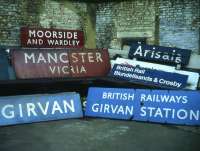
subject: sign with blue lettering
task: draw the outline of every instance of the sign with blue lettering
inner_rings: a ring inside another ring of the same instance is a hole
[[[155,86],[167,88],[177,89],[181,89],[186,87],[188,77],[187,75],[183,75],[176,73],[167,72],[158,70],[144,68],[137,66],[133,67],[133,66],[117,64],[115,64],[112,69],[110,73],[110,76],[125,80],[127,80],[130,82],[131,82]]]
[[[105,88],[89,88],[87,99],[86,109],[85,114],[86,116],[99,117],[104,117],[118,119],[122,119],[127,120],[132,119],[134,110],[135,90],[133,89],[125,89]]]
[[[73,93],[57,93],[59,94],[46,95],[48,94],[40,95],[30,95],[18,96],[0,97],[0,125],[11,125],[15,124],[28,123],[44,121],[57,120],[62,119],[75,118],[79,118],[83,116],[81,103],[79,94]]]
[[[146,121],[164,123],[178,124],[193,125],[200,125],[200,103],[198,99],[200,96],[200,91],[185,91],[169,90],[171,91],[163,90],[131,89],[106,88],[96,88],[94,87],[89,89],[87,100],[85,116],[111,118],[116,119],[131,120]]]
[[[128,55],[130,59],[137,58],[144,60],[165,63],[179,64],[186,65],[189,63],[190,56],[191,54],[191,50],[176,48],[159,46],[151,45],[137,44],[133,44],[130,49],[129,54],[130,55]]]
[[[7,55],[5,51],[5,50],[0,48],[0,80],[5,80],[9,79],[8,68],[9,67]]]
[[[164,90],[137,90],[136,102],[135,109],[135,114],[134,119],[136,120],[143,121],[147,121],[163,123],[181,124],[190,125],[200,125],[200,100],[199,102],[200,92],[198,91],[178,91],[172,90],[168,91]]]

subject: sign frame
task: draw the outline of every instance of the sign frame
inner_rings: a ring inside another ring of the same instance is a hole
[[[128,58],[131,59],[135,58],[148,61],[158,62],[168,64],[180,64],[184,66],[188,64],[190,59],[191,54],[191,50],[186,49],[182,49],[173,47],[168,47],[152,45],[139,44],[133,43],[135,44],[132,44],[129,51]]]
[[[74,93],[64,92],[66,93],[48,94],[24,95],[14,96],[8,96],[0,97],[0,111],[1,109],[0,115],[1,113],[0,120],[0,126],[12,125],[28,123],[40,122],[45,121],[60,120],[74,118],[82,118],[83,116],[82,107],[80,99],[80,95],[78,93]]]

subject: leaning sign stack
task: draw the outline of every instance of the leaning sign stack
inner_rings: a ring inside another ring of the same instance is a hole
[[[122,81],[122,82],[164,89],[164,90],[137,89],[115,88],[103,88],[93,87],[89,88],[86,105],[85,116],[130,120],[189,125],[200,125],[200,103],[198,99],[200,95],[199,91],[193,91],[197,89],[199,77],[198,73],[182,70],[182,68],[189,63],[191,51],[183,49],[149,45],[137,44],[132,45],[128,55],[128,59],[122,58],[118,58],[110,63],[108,49],[88,49],[84,48],[84,35],[82,31],[74,30],[53,29],[39,28],[33,28],[21,27],[21,44],[22,48],[17,48],[11,49],[11,53],[12,65],[15,71],[17,79],[57,78],[79,78],[104,76],[109,79],[114,79],[114,81]],[[65,93],[47,94],[27,95],[0,97],[0,125],[9,125],[25,123],[73,118],[79,118],[83,117],[80,95],[75,92],[63,92]]]

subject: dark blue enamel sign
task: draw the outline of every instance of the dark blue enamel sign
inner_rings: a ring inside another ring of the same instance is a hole
[[[192,125],[200,125],[200,102],[199,100],[200,96],[200,92],[198,91],[176,91],[172,90],[168,91],[164,90],[137,90],[136,92],[137,94],[135,108],[135,114],[134,119],[136,120],[143,121],[147,121],[163,123],[181,124]]]
[[[181,89],[185,87],[186,87],[188,77],[187,75],[183,75],[176,73],[167,72],[158,70],[143,68],[138,66],[132,67],[134,66],[125,65],[115,64],[112,69],[110,73],[110,76],[125,80],[136,83],[142,84],[155,86],[167,88],[177,89]]]
[[[164,63],[178,64],[187,65],[189,62],[190,57],[191,53],[191,50],[176,48],[159,46],[151,45],[137,44],[133,43],[131,47],[128,55],[130,59],[136,58],[149,61],[152,61]]]
[[[79,94],[73,93],[57,93],[59,94],[46,95],[48,94],[38,95],[30,95],[18,96],[0,97],[0,125],[9,125],[25,123],[30,123],[42,121],[46,121],[63,119],[74,118],[79,118],[83,116],[81,103]]]
[[[198,98],[200,97],[200,91],[183,91],[169,90],[171,91],[161,90],[128,89],[108,88],[89,88],[85,116],[110,118],[117,119],[130,120],[147,121],[163,123],[179,124],[192,125],[200,125],[200,103]]]
[[[8,68],[9,67],[7,55],[5,51],[5,49],[1,49],[0,47],[0,80],[5,80],[9,79]]]

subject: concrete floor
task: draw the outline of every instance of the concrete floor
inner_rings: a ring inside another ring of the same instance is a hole
[[[104,119],[71,119],[69,120],[55,121],[20,125],[4,127],[0,127],[0,151],[200,151],[200,128],[198,127],[177,126],[169,125],[164,125],[148,123],[129,121],[124,121]]]

